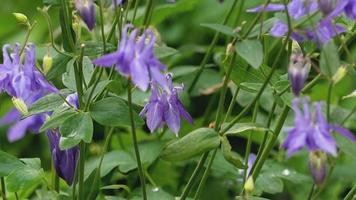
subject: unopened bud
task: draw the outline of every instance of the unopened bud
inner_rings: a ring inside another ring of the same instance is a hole
[[[307,80],[311,65],[310,59],[308,57],[304,57],[303,54],[299,53],[293,53],[290,58],[290,61],[288,71],[288,77],[291,83],[292,90],[295,96],[299,96],[299,95],[301,91],[304,86],[305,81]]]
[[[233,52],[234,54],[235,48],[235,47],[233,43],[229,43],[227,46],[226,51],[226,53],[225,53],[227,56],[232,54]]]
[[[321,151],[314,151],[309,153],[309,168],[313,178],[316,185],[319,185],[323,183],[325,179],[326,175],[326,171],[327,166],[326,165],[327,157],[325,153]]]
[[[75,6],[81,17],[87,26],[89,30],[93,30],[95,26],[96,22],[96,13],[94,4],[93,0],[75,0]]]
[[[215,122],[211,122],[209,125],[209,128],[214,129],[215,129],[216,125],[216,123]]]
[[[23,100],[19,98],[13,97],[12,100],[13,104],[15,107],[21,114],[26,115],[28,114],[28,110],[27,106]]]
[[[248,194],[252,194],[254,190],[254,181],[252,176],[249,176],[247,180],[244,185],[244,189],[247,195]]]
[[[50,70],[52,67],[53,62],[53,58],[48,54],[46,54],[43,58],[43,66],[42,64],[44,74],[47,74]]]
[[[27,24],[28,23],[28,19],[27,16],[21,13],[12,13],[15,17],[18,22],[23,24]]]
[[[347,73],[347,69],[346,66],[341,66],[336,72],[332,78],[334,84],[338,83],[341,79],[342,80]]]

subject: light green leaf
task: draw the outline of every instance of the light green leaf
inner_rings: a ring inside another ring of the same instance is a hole
[[[103,99],[93,104],[90,108],[90,113],[94,120],[101,124],[105,126],[129,126],[131,125],[131,121],[129,117],[129,109],[125,102],[121,99],[117,97],[110,97]],[[135,125],[143,125],[143,121],[135,112],[134,115]]]
[[[174,55],[178,53],[178,50],[175,49],[167,46],[155,46],[154,49],[154,53],[158,59],[160,59]]]
[[[257,123],[237,123],[229,129],[225,134],[228,135],[237,135],[243,132],[248,131],[252,131],[265,132],[267,131],[272,133],[272,130],[269,129]],[[225,126],[227,125],[225,124],[224,124]]]
[[[53,93],[43,97],[38,100],[29,108],[29,112],[28,115],[32,115],[41,113],[48,112],[52,111],[61,106],[64,102],[60,94],[54,93]]]
[[[13,156],[5,152],[1,151],[0,152],[0,177],[3,177],[8,175],[9,174],[13,171],[17,169],[25,166],[20,160]]]
[[[27,188],[40,182],[41,182],[44,177],[44,173],[42,169],[36,169],[29,167],[31,166],[25,166],[27,167],[23,167],[19,170],[14,170],[6,179],[7,188],[9,192],[16,192]]]
[[[323,74],[324,74],[330,78],[335,74],[338,69],[340,65],[340,61],[337,48],[332,40],[330,41],[322,47],[322,50],[320,58],[320,68]]]
[[[58,113],[54,114],[47,119],[46,120],[40,129],[41,133],[42,132],[48,129],[58,128],[60,125],[64,123],[64,121],[78,113],[75,110],[71,109]]]
[[[161,158],[165,160],[172,161],[177,161],[186,160],[192,158],[212,149],[217,148],[220,144],[218,133],[212,129],[206,128],[200,128],[175,141],[167,145],[161,154]]]
[[[245,40],[236,44],[236,50],[239,55],[247,62],[253,67],[257,69],[258,68],[261,66],[263,59],[263,48],[261,43],[257,40]]]
[[[239,35],[234,31],[234,29],[228,26],[220,24],[210,23],[203,23],[199,25],[202,25],[200,26],[206,27],[221,33],[226,34],[224,35],[235,37]]]

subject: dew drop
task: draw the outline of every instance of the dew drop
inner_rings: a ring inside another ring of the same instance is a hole
[[[290,175],[290,171],[288,169],[284,169],[282,173],[282,174],[286,176]]]

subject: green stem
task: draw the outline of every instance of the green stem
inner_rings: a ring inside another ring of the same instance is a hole
[[[315,184],[313,183],[311,187],[310,191],[308,195],[308,198],[306,199],[311,200],[312,197],[315,190]]]
[[[26,46],[29,39],[31,33],[34,28],[37,24],[36,20],[31,26],[29,23],[28,27],[27,32],[26,34],[24,43],[19,53],[20,57],[21,56]]]
[[[191,84],[188,89],[188,93],[191,93],[193,90],[202,73],[204,70],[210,56],[219,38],[220,34],[220,32],[216,32],[208,49],[199,67],[199,69],[194,78]],[[228,21],[228,20],[232,14],[235,7],[237,3],[237,0],[234,0],[234,1],[222,23],[224,25],[226,25]]]
[[[140,0],[136,0],[135,2],[133,14],[132,21],[133,24],[134,22],[135,21],[138,8],[139,4],[140,4]]]
[[[223,121],[223,123],[225,123],[230,115],[231,115],[231,113],[235,105],[238,94],[240,89],[238,85],[235,87],[237,87],[229,105],[227,112]]]
[[[104,24],[103,11],[102,0],[100,0],[99,5],[99,11],[101,24],[100,28],[101,26],[101,32],[103,47],[104,55],[106,51],[106,41],[105,37]]]
[[[329,83],[327,97],[327,107],[326,111],[327,121],[330,122],[330,107],[331,101],[332,91],[333,83],[331,80]]]
[[[17,192],[13,193],[15,194],[15,199],[18,200],[19,200],[18,193]]]
[[[81,52],[79,57],[78,58],[76,62],[76,64],[74,64],[74,68],[75,76],[76,87],[78,95],[79,107],[82,108],[83,106],[83,80],[83,65],[84,47],[85,47],[83,43],[81,47]]]
[[[53,160],[52,163],[52,177],[54,188],[57,193],[59,193],[59,177],[56,172]]]
[[[197,200],[199,199],[206,182],[207,179],[209,175],[210,170],[216,155],[217,151],[217,149],[215,149],[212,154],[209,160],[206,170],[205,170],[201,180],[198,186],[198,188],[195,195],[194,199]]]
[[[111,127],[106,138],[103,149],[100,156],[100,160],[97,168],[95,174],[92,186],[89,194],[88,199],[92,199],[92,195],[94,195],[95,186],[97,182],[100,178],[100,175],[101,169],[105,154],[107,151],[112,135],[114,131],[114,129],[115,128]]]
[[[140,156],[137,139],[136,132],[134,117],[133,113],[132,98],[131,87],[131,83],[129,83],[127,89],[129,113],[130,114],[131,126],[132,136],[135,152],[136,159],[137,163],[139,176],[142,187],[143,199],[146,200],[147,200],[145,178],[141,161]]]
[[[259,159],[256,159],[256,160],[252,169],[252,174],[253,180],[256,180],[259,174],[261,169],[269,154],[275,144],[276,141],[280,132],[287,117],[288,113],[290,109],[287,105],[285,105],[281,114],[280,115],[279,119],[277,120],[277,124],[274,130],[274,132],[273,136],[268,142],[263,150]]]
[[[82,140],[80,143],[80,150],[79,167],[79,193],[78,191],[79,198],[77,199],[82,200],[86,199],[85,198],[84,189],[84,179],[85,161],[86,145]]]
[[[3,200],[7,200],[6,191],[5,180],[2,176],[0,179],[1,185],[1,193]]]
[[[304,93],[305,93],[317,84],[317,83],[322,76],[322,74],[318,74],[316,77],[305,86],[304,87],[301,92]]]
[[[63,15],[65,27],[62,27],[62,32],[64,32],[68,37],[65,39],[69,42],[70,48],[70,49],[73,53],[75,50],[75,43],[74,38],[71,31],[72,30],[72,26],[71,21],[72,20],[71,13],[69,10],[68,5],[66,0],[61,0],[61,7],[64,17]]]
[[[252,137],[251,130],[248,135],[248,139],[246,147],[244,162],[245,162],[245,166],[248,166],[249,154],[250,156],[252,141]],[[259,106],[258,102],[256,102],[255,107],[253,112],[252,121],[253,123],[256,122],[257,115],[258,111],[258,106]],[[247,168],[244,169],[243,184],[241,185],[245,185],[246,179],[249,174],[247,174]]]
[[[207,160],[209,153],[210,152],[205,152],[201,157],[198,164],[195,169],[187,184],[184,189],[180,198],[180,200],[185,200],[188,196],[193,185],[194,185],[195,181],[203,167],[206,160]]]
[[[144,16],[143,24],[144,28],[147,28],[149,24],[151,12],[153,11],[154,0],[148,0],[148,4],[147,4]]]
[[[220,125],[221,117],[224,111],[223,110],[227,90],[227,86],[230,79],[230,74],[231,76],[232,70],[234,65],[233,65],[235,61],[236,55],[234,54],[231,59],[226,74],[221,91],[220,97],[219,100],[217,112],[215,122],[216,124],[215,129],[217,132],[220,128]]]
[[[353,186],[353,187],[345,197],[344,200],[351,200],[355,199],[356,191],[356,185]]]

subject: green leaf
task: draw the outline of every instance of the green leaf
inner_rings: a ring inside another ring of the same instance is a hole
[[[354,159],[356,160],[356,147],[355,142],[354,142],[349,139],[337,134],[336,136],[336,140],[339,148],[346,154],[350,156]]]
[[[323,74],[324,74],[330,78],[335,74],[338,69],[340,65],[340,62],[337,48],[332,40],[331,41],[324,45],[322,48],[320,59],[320,68]]]
[[[8,175],[13,171],[19,168],[24,167],[24,165],[20,160],[13,156],[5,152],[1,151],[0,152],[0,177],[3,177]]]
[[[274,194],[279,193],[283,191],[283,181],[278,177],[276,177],[270,174],[266,174],[262,173],[257,179],[256,184],[255,182],[255,187],[262,190],[267,193],[272,194]]]
[[[94,120],[101,124],[105,126],[130,126],[131,124],[129,112],[129,109],[125,102],[121,99],[117,97],[109,97],[104,99],[103,99],[91,105],[90,109],[90,113]],[[142,119],[137,115],[139,114],[134,113],[135,126],[136,125],[143,125],[144,123]]]
[[[164,45],[160,46],[155,46],[154,49],[154,53],[158,59],[160,59],[174,55],[178,53],[179,51],[173,48],[167,46],[163,46]]]
[[[48,112],[52,111],[61,106],[64,102],[60,94],[54,93],[53,93],[43,97],[38,100],[29,108],[29,112],[28,115],[32,115],[41,113]]]
[[[237,53],[253,67],[257,69],[258,68],[261,66],[263,59],[263,48],[261,43],[257,40],[245,40],[236,44],[236,49]]]
[[[237,168],[241,169],[245,169],[246,167],[241,160],[237,153],[233,152],[230,144],[226,136],[222,136],[224,137],[221,137],[221,147],[224,158],[230,163],[234,165]]]
[[[113,80],[102,80],[104,81],[100,81],[96,86],[92,94],[91,99],[93,99],[107,88],[109,84],[113,83]],[[84,93],[84,100],[86,101],[88,100],[89,96],[92,91],[94,87],[94,85],[93,85],[87,89]]]
[[[99,189],[104,190],[118,190],[123,189],[128,192],[130,193],[130,188],[126,185],[121,184],[118,184],[114,185],[110,185],[104,186]]]
[[[71,138],[63,137],[64,136],[60,137],[60,139],[59,146],[61,150],[69,149],[79,144],[81,140],[80,138]]]
[[[73,91],[76,91],[77,87],[76,86],[75,76],[75,72],[74,68],[76,64],[76,59],[73,58],[73,59],[68,62],[66,67],[66,71],[62,76],[62,81],[65,86],[69,89]],[[83,59],[83,74],[85,83],[88,84],[91,78],[94,68],[92,63],[90,59],[86,56],[84,56]]]
[[[260,197],[254,196],[238,196],[234,199],[237,200],[271,200],[269,199]]]
[[[48,5],[60,5],[59,0],[42,0],[43,4]]]
[[[40,132],[42,132],[48,129],[58,128],[61,124],[63,124],[65,120],[66,120],[70,117],[74,116],[77,112],[75,110],[71,109],[58,113],[56,113],[52,115],[47,119],[46,120],[40,129]]]
[[[252,131],[265,132],[267,131],[272,133],[272,130],[269,129],[265,127],[264,126],[257,123],[237,123],[229,129],[225,134],[228,135],[237,135],[243,132],[248,131]],[[225,123],[224,125],[226,125]]]
[[[218,133],[213,130],[209,128],[200,128],[175,141],[167,145],[161,154],[161,158],[165,160],[172,161],[179,161],[186,160],[192,158],[212,149],[217,148],[220,144]]]
[[[42,169],[38,169],[32,168],[30,166],[26,166],[16,170],[12,171],[12,172],[6,179],[7,188],[9,192],[16,192],[29,187],[36,184],[40,183],[44,177],[44,173]]]
[[[103,43],[102,42],[90,41],[86,41],[88,42],[84,42],[85,47],[84,50],[84,55],[87,56],[95,56],[104,54],[103,45]],[[106,43],[106,50],[107,52],[111,52],[115,50],[116,50],[116,46],[110,43]],[[78,50],[79,53],[80,48],[80,46],[77,50]]]
[[[234,31],[234,29],[228,26],[220,24],[210,23],[203,23],[199,25],[202,25],[200,26],[206,27],[221,33],[226,34],[224,35],[235,37],[239,35]]]
[[[92,141],[93,131],[93,123],[89,113],[87,112],[85,113],[77,113],[74,115],[68,118],[64,121],[63,125],[61,125],[59,129],[62,136],[68,138],[72,138],[76,140],[82,140],[87,143],[89,143]]]
[[[58,78],[56,77],[60,77],[66,70],[66,66],[67,64],[71,59],[71,57],[60,54],[58,54],[53,58],[53,62],[52,67],[46,75],[46,77],[48,80],[52,80]]]

